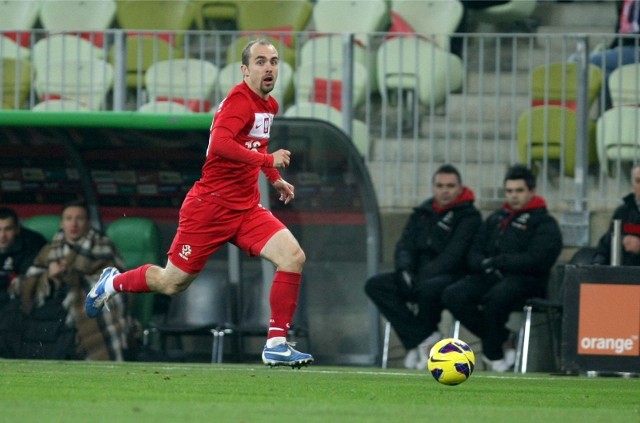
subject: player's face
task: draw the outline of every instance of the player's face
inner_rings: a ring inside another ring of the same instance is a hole
[[[462,192],[462,186],[456,175],[449,173],[440,173],[435,175],[433,187],[434,189],[434,197],[437,203],[440,207],[449,205],[459,197]]]
[[[15,239],[19,232],[19,227],[13,219],[9,217],[5,219],[0,219],[0,250],[4,250],[10,247],[13,243]]]
[[[531,201],[535,194],[535,189],[529,189],[523,179],[518,179],[516,180],[507,180],[505,183],[505,190],[506,202],[508,203],[512,210],[520,210]]]
[[[248,66],[242,65],[241,69],[243,73],[245,81],[253,91],[264,99],[268,98],[268,94],[273,90],[278,76],[279,64],[279,60],[278,53],[273,45],[254,44],[251,48],[249,62]]]
[[[65,238],[69,242],[77,242],[89,229],[90,225],[86,210],[82,207],[71,206],[66,208],[62,213],[61,224]]]
[[[632,187],[634,194],[637,199],[640,199],[640,167],[635,167],[633,170],[631,179]]]

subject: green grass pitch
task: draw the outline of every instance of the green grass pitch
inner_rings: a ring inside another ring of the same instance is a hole
[[[337,422],[564,422],[640,422],[640,378],[589,378],[585,376],[551,376],[544,374],[514,375],[477,371],[463,384],[456,386],[440,385],[427,372],[363,367],[330,367],[312,366],[298,370],[241,364],[224,364],[73,362],[0,360],[0,422],[107,422],[112,423],[135,422],[274,422],[278,423]]]

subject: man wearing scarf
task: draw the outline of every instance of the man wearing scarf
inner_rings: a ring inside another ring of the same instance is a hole
[[[20,297],[22,310],[26,317],[25,322],[33,322],[23,333],[22,358],[69,358],[93,360],[123,360],[123,350],[127,348],[127,336],[129,324],[125,305],[121,297],[110,303],[110,311],[105,312],[99,319],[89,319],[84,310],[84,299],[89,290],[97,281],[104,267],[113,266],[124,269],[123,261],[110,239],[91,228],[87,206],[81,202],[70,202],[63,207],[61,218],[61,228],[54,236],[51,242],[43,247],[27,272],[25,277],[15,288]],[[61,337],[73,333],[70,355]],[[34,320],[39,321],[43,314],[62,316],[57,319],[42,320],[46,323],[33,323]],[[59,334],[60,339],[50,339],[51,328],[46,325],[60,325],[52,330]],[[38,315],[37,319],[30,318]]]
[[[408,220],[395,250],[395,271],[374,276],[367,281],[365,291],[394,329],[407,352],[405,359],[405,367],[422,369],[426,367],[429,350],[441,337],[438,326],[443,308],[441,297],[443,289],[466,273],[465,257],[476,230],[481,224],[481,215],[474,205],[475,196],[471,190],[463,185],[458,169],[451,165],[442,165],[435,173],[432,179],[434,196],[415,208]]]
[[[501,372],[507,371],[515,363],[515,353],[505,354],[503,344],[508,340],[509,332],[505,327],[510,312],[522,308],[527,299],[533,297],[544,297],[551,269],[562,249],[562,238],[559,226],[547,210],[545,200],[536,194],[535,177],[528,168],[516,164],[507,171],[504,182],[506,201],[500,209],[488,216],[476,235],[468,255],[468,264],[472,273],[444,290],[442,299],[446,308],[469,330],[481,339],[483,358],[489,370]]]

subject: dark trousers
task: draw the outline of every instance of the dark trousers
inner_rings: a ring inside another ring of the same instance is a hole
[[[394,329],[405,349],[409,350],[416,347],[433,332],[437,330],[443,308],[441,294],[446,287],[456,280],[452,275],[443,275],[430,278],[425,278],[414,280],[413,287],[409,289],[400,275],[394,272],[379,274],[369,279],[365,286],[365,292],[389,322]],[[417,307],[417,314],[408,307],[406,303],[415,303]]]
[[[442,297],[444,305],[465,327],[481,339],[482,343],[483,354],[490,360],[495,360],[503,358],[502,346],[509,336],[509,331],[504,327],[511,312],[521,310],[528,298],[539,296],[544,296],[545,281],[529,276],[507,274],[502,278],[492,275],[471,275],[464,278],[451,285],[444,290]]]

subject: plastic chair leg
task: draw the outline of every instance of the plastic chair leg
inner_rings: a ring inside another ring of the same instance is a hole
[[[230,329],[221,329],[218,328],[214,329],[210,329],[213,336],[212,349],[212,353],[211,364],[219,364],[223,362],[224,350],[224,338],[225,334],[231,334],[234,332]]]
[[[390,339],[391,326],[389,322],[387,321],[385,325],[383,345],[382,358],[381,368],[386,369],[388,364],[389,347]]]
[[[450,337],[452,338],[459,339],[460,329],[460,321],[456,319],[457,320],[454,320],[450,330]]]
[[[533,307],[529,305],[523,307],[523,312],[525,316],[523,320],[519,331],[517,351],[516,352],[516,361],[514,371],[516,373],[526,373],[527,369],[528,354],[530,339],[531,323]]]

